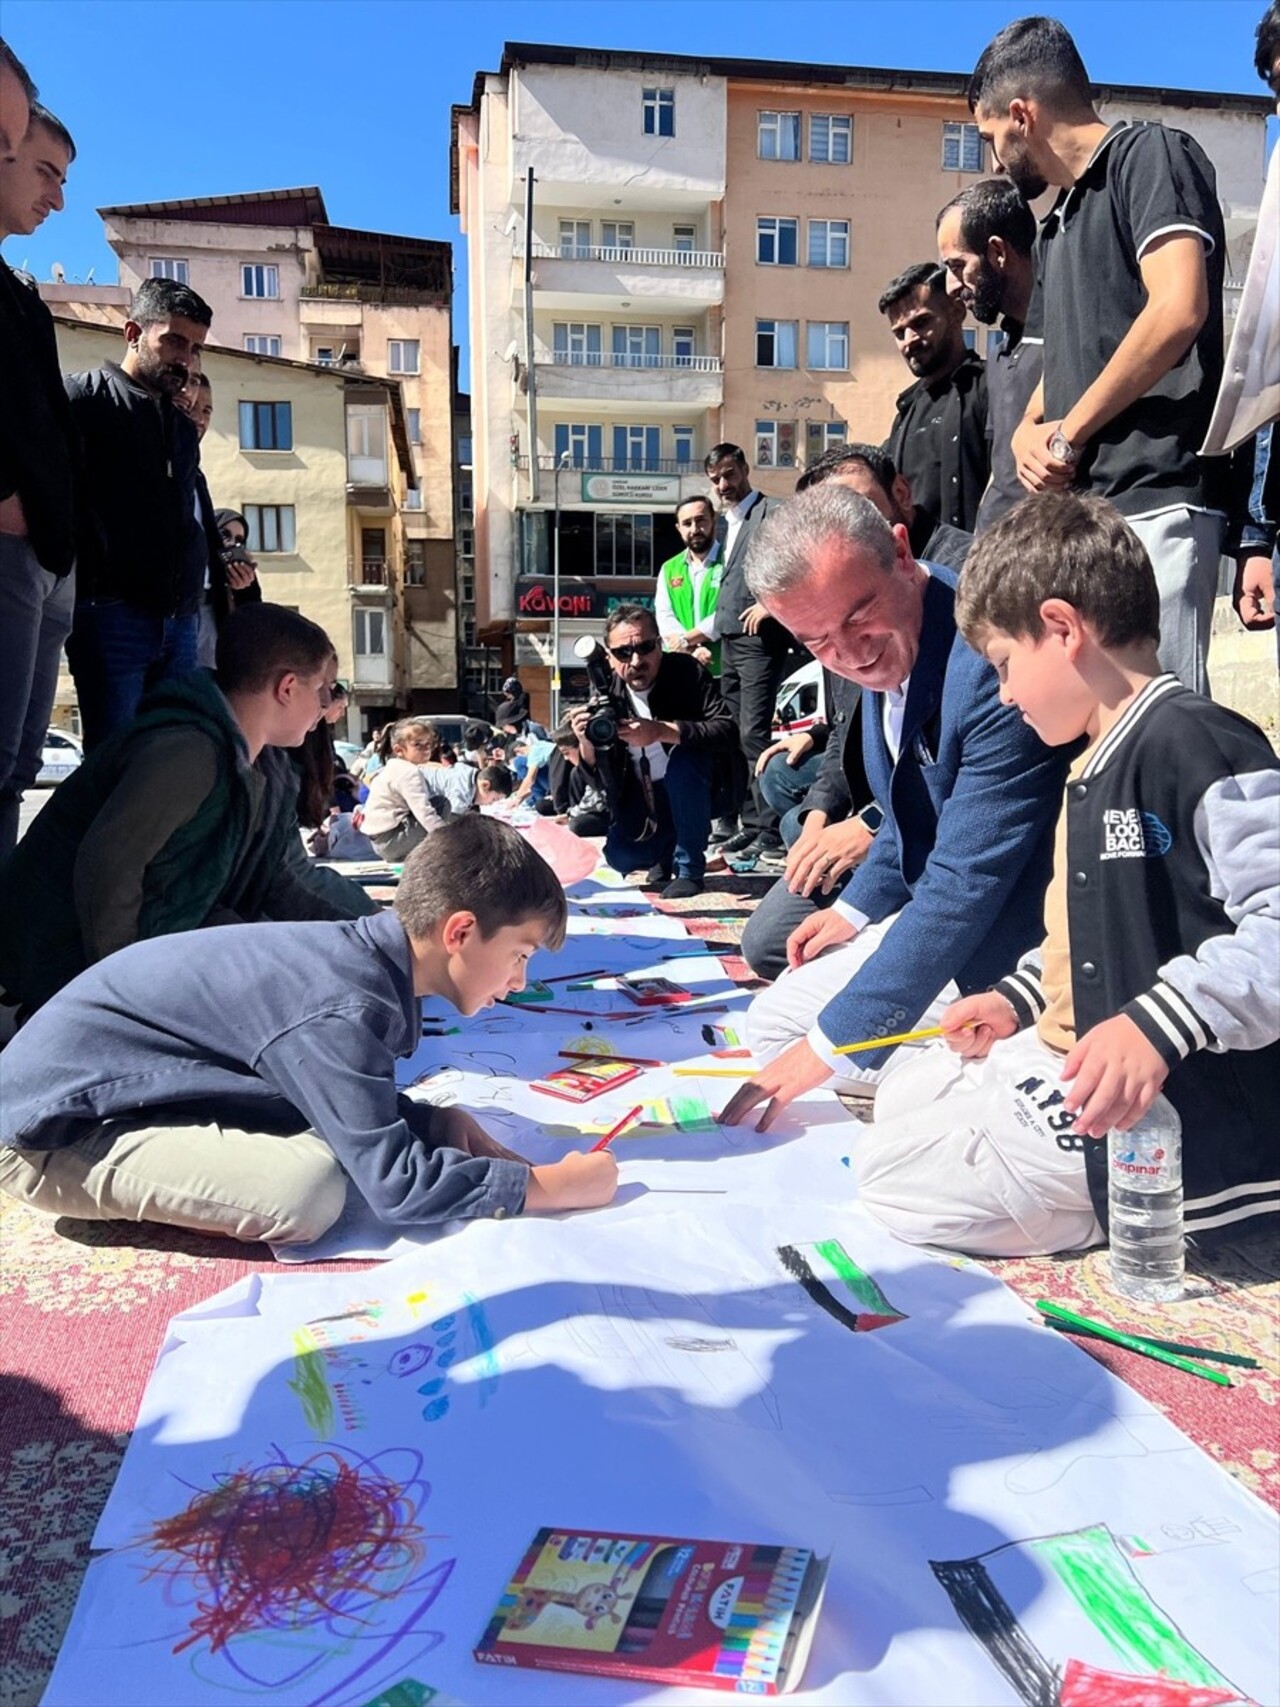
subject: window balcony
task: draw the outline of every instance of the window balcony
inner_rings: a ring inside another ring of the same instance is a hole
[[[576,456],[570,453],[570,459],[562,464],[555,455],[540,455],[536,461],[540,471],[554,473],[559,466],[565,474],[572,472],[622,474],[660,474],[698,477],[705,484],[700,463],[671,458],[636,456],[620,458],[582,453]],[[530,460],[526,454],[514,459],[518,471],[529,472]]]
[[[538,393],[541,398],[624,404],[647,403],[676,406],[682,410],[719,407],[723,401],[723,364],[721,358],[709,356],[634,353],[552,351],[544,349],[535,353]]]
[[[390,563],[384,559],[366,557],[358,560],[348,559],[348,587],[351,595],[371,595],[380,600],[390,600],[392,592],[393,577]]]
[[[724,257],[720,252],[576,245],[555,246],[535,243],[533,250],[534,283],[539,309],[595,307],[615,311],[620,301],[629,298],[636,311],[676,314],[703,310],[724,303]],[[523,285],[523,247],[516,244],[512,280],[513,302],[518,304]]]

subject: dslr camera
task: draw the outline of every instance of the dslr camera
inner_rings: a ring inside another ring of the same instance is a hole
[[[613,676],[605,651],[600,642],[589,636],[582,636],[575,642],[574,653],[585,665],[591,692],[586,708],[588,718],[583,732],[586,740],[598,751],[608,750],[616,744],[618,737],[618,722],[609,691]]]

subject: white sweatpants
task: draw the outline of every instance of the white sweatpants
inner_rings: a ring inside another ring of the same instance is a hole
[[[855,1145],[852,1158],[861,1200],[875,1217],[906,1242],[936,1245],[977,1255],[1016,1257],[1076,1250],[1103,1241],[1086,1184],[1084,1146],[1097,1140],[1075,1138],[1063,1111],[1062,1056],[1047,1048],[1031,1028],[995,1045],[985,1061],[966,1063],[939,1041],[926,1047],[887,1077],[877,1093],[875,1119]]]
[[[865,926],[850,943],[833,948],[802,967],[786,971],[772,986],[759,993],[752,1001],[747,1018],[747,1039],[754,1054],[764,1062],[773,1059],[792,1043],[807,1036],[822,1010],[852,980],[865,962],[877,950],[900,915],[894,914],[883,921]],[[958,998],[959,990],[950,981],[923,1013],[914,1013],[904,1008],[896,1010],[886,1036],[936,1026],[944,1008]],[[861,1067],[858,1056],[840,1058],[839,1077],[873,1086],[905,1065],[920,1051],[917,1046],[898,1047],[882,1069]]]

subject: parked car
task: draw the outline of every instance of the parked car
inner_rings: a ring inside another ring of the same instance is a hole
[[[43,745],[41,767],[35,780],[36,786],[52,786],[68,777],[81,763],[83,756],[82,744],[78,738],[60,729],[49,728]]]

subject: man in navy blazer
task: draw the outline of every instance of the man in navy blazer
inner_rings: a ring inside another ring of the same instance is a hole
[[[866,776],[886,816],[866,860],[852,874],[835,905],[800,924],[787,941],[788,972],[753,1002],[747,1028],[754,1052],[769,1063],[731,1099],[721,1118],[731,1125],[767,1102],[759,1127],[765,1129],[788,1102],[832,1077],[875,1082],[886,1069],[890,1048],[842,1056],[838,1046],[927,1027],[954,995],[985,989],[1043,935],[1043,897],[1050,873],[1053,829],[1071,753],[1045,747],[1013,708],[1001,706],[996,672],[961,639],[954,624],[954,574],[914,560],[904,526],[891,526],[865,497],[829,482],[804,493],[758,530],[747,575],[753,594],[825,667],[862,685],[862,735]]]

